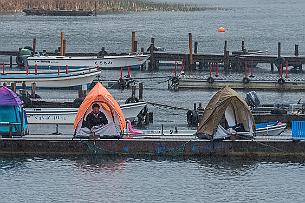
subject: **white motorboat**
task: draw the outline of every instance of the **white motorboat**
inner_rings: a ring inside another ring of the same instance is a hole
[[[31,86],[31,84],[35,82],[38,88],[65,88],[78,87],[84,85],[89,85],[96,77],[101,71],[97,68],[83,68],[78,70],[60,71],[36,71],[36,73],[32,71],[31,72],[27,71],[9,71],[4,74],[0,74],[0,86],[4,83],[8,85],[14,82],[20,87],[24,81],[27,86]]]
[[[31,124],[73,124],[78,110],[78,108],[25,108],[28,123]],[[146,105],[146,102],[140,102],[136,103],[122,104],[121,107],[122,110],[126,119],[130,120],[134,120],[140,112]]]
[[[25,65],[31,68],[35,67],[35,66],[39,69],[58,69],[58,67],[64,68],[67,67],[70,69],[76,69],[86,67],[98,67],[102,69],[114,69],[125,68],[129,67],[133,69],[138,69],[143,64],[144,64],[149,57],[149,55],[139,54],[134,55],[110,56],[96,57],[98,56],[82,57],[56,56],[33,56],[27,57]]]

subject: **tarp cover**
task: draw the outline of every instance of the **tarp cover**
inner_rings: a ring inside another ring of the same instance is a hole
[[[197,131],[197,135],[207,135],[213,137],[220,123],[221,119],[225,116],[227,120],[230,116],[225,114],[231,113],[236,122],[234,123],[243,124],[245,130],[252,134],[255,128],[255,122],[249,107],[243,98],[239,96],[239,94],[235,91],[229,87],[224,87],[215,94],[209,102],[204,111],[202,119],[198,127]]]
[[[0,88],[0,106],[19,106],[23,104],[22,99],[21,101],[18,95],[11,90],[5,86],[4,86]]]
[[[114,122],[118,124],[121,131],[125,129],[126,125],[124,115],[119,105],[115,99],[113,97],[101,83],[97,83],[94,87],[88,94],[80,106],[76,117],[74,123],[74,129],[76,129],[82,125],[83,120],[89,112],[91,112],[93,103],[97,103],[102,105],[102,112],[104,112],[109,122],[113,119]],[[111,120],[110,117],[114,117]]]

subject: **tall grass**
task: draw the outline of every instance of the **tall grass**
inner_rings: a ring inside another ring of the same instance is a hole
[[[139,0],[0,0],[0,11],[5,12],[20,12],[26,8],[38,8],[54,10],[55,9],[61,9],[76,10],[80,9],[87,10],[94,10],[96,1],[97,12],[115,12],[138,11],[189,11],[204,10],[208,8],[197,7],[193,5],[179,4],[157,3],[149,1]]]

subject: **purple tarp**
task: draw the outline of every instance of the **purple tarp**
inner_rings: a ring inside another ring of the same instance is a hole
[[[23,103],[17,95],[17,94],[13,92],[13,91],[8,88],[4,86],[0,88],[0,106],[19,106],[23,104]]]

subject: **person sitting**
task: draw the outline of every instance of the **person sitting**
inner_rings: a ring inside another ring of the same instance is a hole
[[[99,104],[95,103],[92,106],[92,112],[90,112],[87,116],[86,120],[86,124],[89,129],[91,129],[95,126],[100,126],[108,124],[108,121],[104,113],[100,111],[100,107]]]

